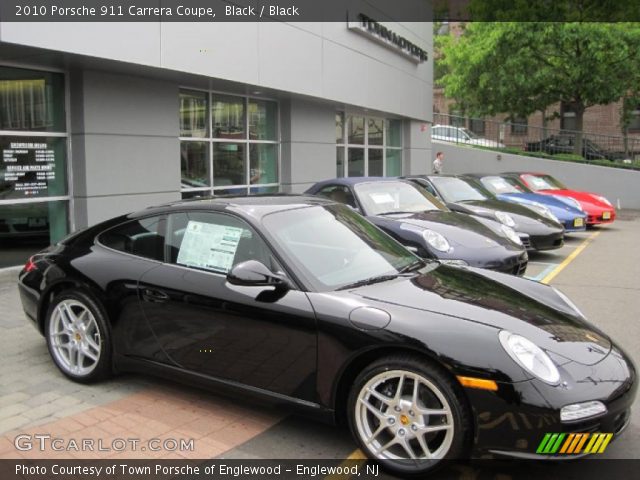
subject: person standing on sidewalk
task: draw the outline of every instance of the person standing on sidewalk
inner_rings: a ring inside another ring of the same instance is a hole
[[[433,162],[432,169],[432,173],[436,175],[442,174],[443,168],[444,157],[444,153],[440,151],[438,152],[437,152],[435,160]]]

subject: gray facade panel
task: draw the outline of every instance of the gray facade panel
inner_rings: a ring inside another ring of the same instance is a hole
[[[214,24],[204,22],[196,23],[170,23],[163,24],[161,38],[162,47],[161,54],[161,67],[169,69],[205,75],[211,77],[237,81],[255,85],[259,85],[259,66],[258,25],[254,23],[227,23],[223,22]]]
[[[84,108],[84,126],[77,132],[108,134],[162,136],[177,137],[179,126],[178,110],[179,106],[177,85],[146,78],[112,74],[101,72],[86,71],[83,75],[83,88],[82,92]]]
[[[169,193],[134,194],[130,195],[120,195],[101,197],[79,197],[74,200],[74,214],[76,218],[76,228],[81,228],[87,225],[92,225],[119,215],[133,212],[154,205],[158,205],[178,200],[180,196],[177,192]]]
[[[160,66],[160,36],[161,24],[157,22],[86,22],[3,22],[2,26],[0,40],[6,42],[95,57],[104,58],[150,66]]]
[[[115,135],[99,135],[87,134],[84,141],[85,145],[84,153],[85,157],[86,181],[83,189],[79,187],[75,194],[97,196],[115,194],[125,194],[180,191],[179,143],[176,138]]]

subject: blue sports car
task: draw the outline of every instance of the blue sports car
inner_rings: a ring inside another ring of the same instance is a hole
[[[516,178],[498,175],[476,174],[466,174],[466,176],[476,178],[482,185],[499,199],[524,205],[542,214],[549,212],[555,216],[564,227],[566,232],[585,230],[587,214],[583,211],[578,202],[572,199],[539,194],[534,192]]]

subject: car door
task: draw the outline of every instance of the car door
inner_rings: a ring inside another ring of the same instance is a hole
[[[165,262],[144,274],[139,282],[139,296],[144,314],[158,342],[172,364],[192,372],[257,387],[265,390],[312,401],[315,393],[316,352],[316,323],[313,309],[305,293],[296,289],[276,294],[271,287],[252,287],[231,285],[226,279],[226,274],[235,264],[248,260],[258,260],[274,271],[281,271],[281,266],[266,243],[250,225],[239,217],[225,213],[191,211],[171,213],[167,218]]]

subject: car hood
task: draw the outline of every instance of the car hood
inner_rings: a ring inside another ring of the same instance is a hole
[[[522,205],[530,205],[537,203],[548,208],[559,218],[587,217],[585,213],[566,202],[553,196],[533,193],[504,193],[496,196],[501,200],[520,203]]]
[[[598,199],[599,195],[595,193],[579,191],[576,191],[568,189],[562,189],[560,190],[545,190],[544,193],[547,194],[565,196],[573,198],[577,200],[582,204],[584,209],[584,204],[590,205],[599,209],[610,210],[614,208]]]
[[[373,223],[380,227],[392,230],[415,228],[432,230],[444,236],[453,245],[459,245],[473,249],[492,248],[498,245],[510,247],[516,247],[506,236],[495,231],[471,216],[458,213],[438,210],[404,214],[400,214],[366,217]]]
[[[511,215],[516,223],[519,227],[525,225],[535,226],[542,224],[551,228],[558,229],[562,228],[558,224],[544,217],[526,206],[511,202],[495,199],[488,199],[486,200],[477,200],[458,202],[454,204],[448,205],[452,208],[463,210],[470,214],[493,217],[495,211],[502,211]]]
[[[399,306],[419,311],[432,312],[452,317],[460,318],[524,336],[551,354],[557,364],[561,365],[571,360],[586,365],[593,365],[604,359],[612,348],[612,343],[606,335],[584,320],[549,286],[532,281],[483,269],[460,268],[441,265],[436,268],[411,278],[399,278],[395,280],[353,289],[351,293],[379,303]],[[420,315],[412,315],[413,321],[420,322]]]

